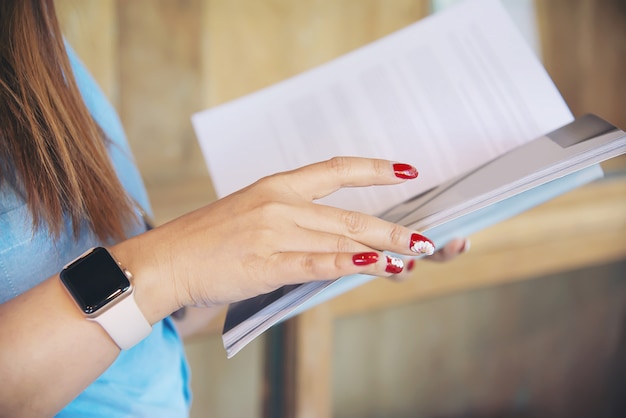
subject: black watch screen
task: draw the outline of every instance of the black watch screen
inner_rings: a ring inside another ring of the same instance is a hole
[[[125,292],[129,290],[131,285],[130,281],[121,268],[105,248],[96,247],[67,266],[60,274],[60,278],[81,309],[87,314],[92,314]]]

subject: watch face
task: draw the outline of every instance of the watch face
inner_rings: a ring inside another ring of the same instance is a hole
[[[130,289],[131,282],[106,249],[98,247],[78,259],[65,268],[59,276],[83,311],[88,314],[94,313],[111,301]]]

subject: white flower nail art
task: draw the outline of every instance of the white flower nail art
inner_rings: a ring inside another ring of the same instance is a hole
[[[433,254],[435,249],[433,244],[431,242],[423,241],[415,241],[410,249],[414,252],[421,254],[427,255],[431,255]]]

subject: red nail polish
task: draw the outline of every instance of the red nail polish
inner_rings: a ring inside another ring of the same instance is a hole
[[[368,252],[364,253],[361,253],[353,255],[352,259],[354,264],[358,266],[361,266],[373,264],[377,262],[379,257],[378,253],[374,252]]]
[[[434,253],[435,249],[434,243],[429,239],[418,233],[412,233],[410,241],[410,250],[418,254],[431,255]]]
[[[415,266],[415,261],[414,259],[410,259],[406,267],[407,269],[407,271],[412,271]]]
[[[416,168],[410,165],[401,163],[397,163],[393,165],[393,167],[395,176],[402,179],[415,179],[418,175]]]
[[[386,256],[387,262],[386,270],[385,271],[389,273],[396,274],[401,273],[404,267],[404,265],[402,259],[395,257],[390,256]]]

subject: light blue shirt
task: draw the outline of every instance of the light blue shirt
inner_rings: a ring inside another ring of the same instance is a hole
[[[72,402],[59,413],[57,417],[92,417],[96,418],[129,417],[172,418],[188,416],[190,398],[189,373],[181,340],[175,329],[171,319],[168,318],[154,325],[152,333],[144,340],[131,349],[123,351],[109,369]],[[60,271],[63,266],[89,248],[102,244],[91,232],[85,231],[78,239],[74,239],[68,221],[67,232],[57,241],[51,240],[44,228],[33,232],[32,219],[22,196],[4,184],[0,188],[0,304],[20,294]],[[84,100],[92,115],[112,142],[109,148],[110,157],[120,180],[127,191],[142,209],[150,213],[149,201],[140,175],[136,167],[122,127],[117,114],[91,76],[68,45],[67,48],[75,77]],[[144,223],[138,223],[133,229],[131,236],[144,232]]]

